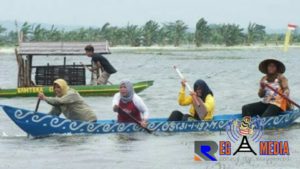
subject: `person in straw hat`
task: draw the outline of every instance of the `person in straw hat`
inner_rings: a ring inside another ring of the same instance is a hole
[[[242,108],[242,116],[254,116],[258,115],[262,117],[275,116],[282,112],[287,110],[288,106],[287,101],[275,92],[267,87],[266,88],[266,84],[268,84],[279,92],[285,94],[283,95],[289,96],[290,93],[288,85],[288,80],[283,74],[285,71],[285,65],[281,62],[277,60],[273,59],[266,59],[259,64],[259,69],[264,75],[260,81],[260,87],[258,92],[258,96],[263,99],[262,101],[245,105]]]

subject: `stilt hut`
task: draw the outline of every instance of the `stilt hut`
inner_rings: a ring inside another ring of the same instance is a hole
[[[49,96],[53,95],[53,81],[59,78],[65,79],[68,83],[70,85],[82,95],[87,96],[111,96],[119,91],[119,84],[103,85],[86,85],[85,68],[81,65],[73,63],[72,65],[66,65],[68,56],[75,55],[81,56],[86,54],[84,49],[86,45],[93,45],[96,53],[105,54],[109,54],[111,53],[109,49],[108,42],[20,42],[18,47],[15,50],[16,57],[18,65],[18,81],[17,88],[4,89],[0,89],[0,97],[14,97],[18,96],[25,97],[36,97],[38,92],[42,92]],[[37,59],[42,56],[61,56],[64,60],[63,64],[53,65],[45,62],[43,65],[33,65],[33,58]],[[134,83],[134,88],[136,92],[140,92],[153,85],[153,80],[143,81]],[[91,82],[95,84],[96,80],[99,75],[99,71],[91,74]],[[89,66],[94,66],[92,62]]]
[[[18,65],[18,87],[28,87],[38,85],[45,86],[52,85],[53,81],[58,78],[64,78],[71,85],[85,85],[86,83],[85,68],[81,65],[76,65],[75,63],[72,65],[66,65],[66,56],[75,55],[85,55],[84,49],[86,45],[93,45],[95,49],[95,53],[110,54],[108,42],[19,42],[19,46],[15,50],[16,57]],[[33,57],[37,57],[42,55],[47,56],[64,56],[64,63],[61,65],[52,65],[48,64],[35,66],[32,65]],[[34,68],[35,68],[35,79],[33,80],[31,75]],[[96,78],[97,74],[91,73],[92,81]]]

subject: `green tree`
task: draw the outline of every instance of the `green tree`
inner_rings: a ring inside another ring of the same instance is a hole
[[[175,25],[174,40],[174,46],[179,46],[181,41],[183,40],[185,34],[187,29],[188,29],[188,26],[182,21],[180,20],[178,20],[176,21],[174,27]]]
[[[159,33],[158,32],[159,28],[159,24],[156,22],[152,20],[151,20],[147,22],[146,23],[143,27],[143,32],[144,42],[145,46],[150,46],[154,44],[155,43],[157,43]]]
[[[162,24],[164,25],[158,30],[158,44],[164,46],[170,43],[170,35],[171,33],[166,24]]]
[[[179,46],[180,44],[184,39],[186,31],[188,28],[188,27],[183,21],[179,20],[172,22],[165,24],[165,27],[168,37],[171,41],[175,47]]]
[[[114,27],[112,27],[110,28],[111,32],[111,37],[109,42],[110,42],[112,46],[114,46],[123,44],[123,45],[125,44],[124,33],[124,29],[116,27],[115,25]]]
[[[132,25],[128,24],[124,31],[124,33],[126,37],[127,42],[132,46],[140,46],[140,42],[142,34],[142,32],[141,28],[140,28],[136,25]]]
[[[1,34],[5,33],[6,29],[7,28],[5,28],[0,25],[0,45],[3,45],[5,43],[5,39],[4,35]]]
[[[26,22],[22,24],[24,25],[21,26],[21,30],[20,30],[22,33],[23,38],[22,36],[23,39],[21,40],[25,41],[29,41],[30,39],[31,33],[32,35],[32,28],[34,27],[27,22]]]
[[[250,22],[247,29],[248,30],[247,35],[247,44],[250,45],[257,41],[261,41],[264,40],[266,34],[265,29],[266,27],[265,26],[254,23],[252,23]]]
[[[239,25],[233,24],[223,24],[220,30],[223,37],[223,42],[224,42],[226,46],[230,46],[237,45],[242,43],[244,39],[244,36],[242,32],[243,30],[243,28],[240,28]]]
[[[195,38],[195,42],[197,47],[200,47],[204,41],[208,39],[210,31],[208,24],[207,26],[207,21],[203,18],[202,18],[197,22],[196,27]]]
[[[38,26],[33,26],[32,37],[33,35],[32,40],[35,41],[45,41],[47,40],[46,37],[47,30],[41,27],[41,24],[36,25]]]
[[[210,25],[209,26],[210,32],[208,40],[208,44],[209,43],[216,45],[220,45],[224,43],[224,39],[221,32],[222,25],[216,24],[212,24]]]
[[[52,25],[50,30],[47,31],[47,41],[61,41],[63,40],[64,32],[63,30],[58,30],[58,28],[57,28],[53,25]]]
[[[118,45],[122,44],[122,43],[124,40],[124,30],[121,28],[119,28],[115,26],[110,26],[110,23],[106,23],[102,26],[101,30],[102,40],[107,40],[110,44],[112,46]]]
[[[8,45],[17,45],[18,43],[18,35],[16,31],[10,31],[5,38],[6,39],[5,43]]]

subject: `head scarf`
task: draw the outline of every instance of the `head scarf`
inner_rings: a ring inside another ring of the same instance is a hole
[[[123,85],[125,85],[126,88],[128,92],[127,91],[127,96],[121,96],[121,99],[120,99],[123,103],[127,103],[131,101],[132,101],[134,95],[134,91],[133,84],[128,80],[123,80],[122,82],[121,80],[120,86]]]
[[[204,80],[198,79],[200,80],[197,80],[194,84],[194,91],[195,91],[200,87],[202,92],[202,96],[200,98],[203,100],[201,101],[205,101],[206,96],[209,94],[213,95],[213,93]]]
[[[62,90],[62,94],[63,96],[66,95],[69,88],[68,84],[67,83],[64,79],[58,79],[54,81],[54,84],[57,84],[59,87],[60,85],[60,87]]]

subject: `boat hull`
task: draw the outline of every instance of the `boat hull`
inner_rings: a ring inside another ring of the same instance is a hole
[[[36,97],[38,92],[42,92],[49,96],[53,95],[53,87],[51,86],[47,86],[43,87],[42,86],[38,87],[22,87],[15,89],[0,89],[0,97]],[[82,96],[111,96],[118,92],[119,90],[119,85],[99,85],[95,86],[70,86],[79,92]],[[152,86],[154,81],[144,81],[142,82],[134,83],[134,88],[137,93],[142,91],[151,86]]]
[[[35,113],[31,111],[9,106],[2,106],[3,109],[10,118],[24,131],[34,137],[39,137],[60,134],[95,134],[118,133],[125,133],[140,132],[144,130],[134,123],[118,123],[113,120],[102,120],[95,122],[89,122],[75,121],[37,112]],[[212,121],[197,121],[175,122],[167,122],[165,118],[150,119],[149,121],[148,128],[156,132],[192,132],[215,131],[221,131],[226,130],[226,126],[234,120],[241,119],[241,114],[233,114],[231,115],[216,115]],[[286,112],[284,114],[274,117],[262,118],[261,123],[264,129],[283,128],[290,126],[300,115],[299,109],[294,111]]]

